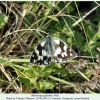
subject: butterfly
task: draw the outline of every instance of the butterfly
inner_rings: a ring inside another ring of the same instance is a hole
[[[77,56],[76,52],[69,46],[64,42],[58,38],[54,37],[50,35],[47,35],[47,37],[40,41],[37,45],[33,51],[31,55],[30,62],[35,64],[36,65],[43,65],[47,66],[51,64],[52,60],[56,63],[62,63],[67,62],[67,61],[72,59]]]

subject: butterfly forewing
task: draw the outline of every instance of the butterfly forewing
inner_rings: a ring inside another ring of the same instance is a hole
[[[46,39],[46,38],[41,41],[40,42],[33,51],[32,56],[31,54],[30,62],[35,64],[38,65],[49,65],[51,62],[51,57],[49,56],[48,55],[45,49]]]
[[[30,62],[35,64],[38,65],[49,65],[51,63],[51,59],[55,60],[54,61],[54,62],[59,63],[63,63],[71,59],[72,59],[77,56],[77,55],[73,49],[66,44],[66,43],[59,39],[55,37],[52,37],[50,34],[48,37],[39,42],[39,43],[34,50],[31,56]]]

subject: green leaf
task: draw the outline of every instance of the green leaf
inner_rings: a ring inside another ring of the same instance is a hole
[[[40,76],[46,76],[50,74],[53,70],[53,69],[47,67],[42,71],[40,72]]]
[[[92,39],[95,34],[94,26],[92,25],[86,25],[87,32],[86,32],[89,39],[90,41]]]
[[[65,68],[61,67],[62,68],[57,68],[56,66],[55,70],[56,69],[55,73],[60,73],[62,75],[67,76],[67,72]]]
[[[75,34],[74,34],[76,42],[77,42],[79,48],[77,48],[83,51],[83,48],[84,38],[81,33],[80,33],[77,31],[75,31]]]
[[[39,76],[39,74],[36,70],[35,68],[30,68],[27,70],[25,70],[25,75],[29,76],[32,80],[36,80]]]
[[[40,81],[36,83],[35,87],[39,90],[42,90],[53,89],[53,88],[55,85],[56,84],[50,81],[44,80],[40,80]]]
[[[63,30],[62,24],[61,23],[57,23],[55,26],[55,28],[59,31]]]
[[[6,24],[8,20],[8,16],[4,15],[5,14],[0,14],[0,28],[1,28]]]
[[[93,40],[97,40],[100,39],[100,27],[99,25],[99,29],[98,32],[94,35]],[[100,25],[100,23],[98,24]]]
[[[19,80],[28,87],[30,87],[31,83],[30,80],[24,77],[21,77],[20,75]]]
[[[51,8],[53,3],[50,1],[41,1],[41,3],[45,6],[49,8]]]
[[[46,16],[49,18],[55,21],[59,22],[59,20],[54,16]]]

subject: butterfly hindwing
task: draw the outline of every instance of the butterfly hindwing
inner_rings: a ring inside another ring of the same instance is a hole
[[[57,47],[55,51],[54,57],[53,58],[56,63],[63,63],[71,59],[72,59],[77,56],[76,52],[69,46],[64,42],[63,41],[59,39],[54,37],[54,40],[57,45]]]

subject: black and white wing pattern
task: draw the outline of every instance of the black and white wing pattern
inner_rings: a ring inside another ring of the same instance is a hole
[[[49,34],[46,38],[39,42],[35,49],[34,49],[30,59],[30,62],[35,64],[38,65],[45,65],[47,66],[51,63],[52,59],[53,59],[55,63],[62,63],[67,62],[67,61],[72,59],[76,57],[77,55],[75,51],[69,46],[64,42],[58,38],[54,37],[53,37],[50,35]]]

